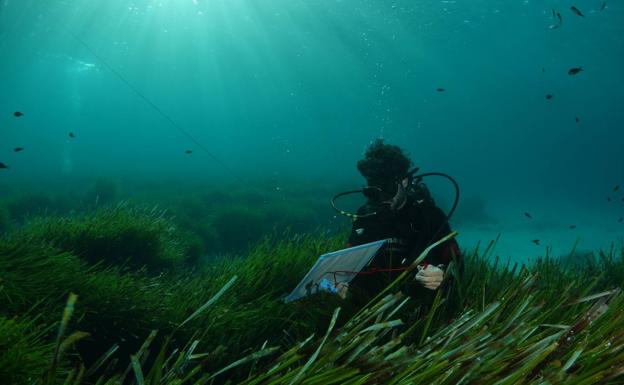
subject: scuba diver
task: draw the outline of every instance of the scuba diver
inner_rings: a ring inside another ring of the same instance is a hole
[[[348,293],[358,293],[366,298],[376,295],[401,274],[420,254],[427,247],[450,233],[451,229],[448,220],[457,205],[459,194],[457,183],[448,175],[440,173],[430,173],[415,175],[418,169],[411,170],[412,162],[398,146],[384,143],[382,139],[378,139],[369,146],[363,159],[358,161],[357,168],[368,184],[363,190],[353,191],[340,194],[332,199],[332,205],[337,197],[357,192],[363,192],[368,201],[358,209],[356,214],[349,214],[334,207],[342,214],[353,218],[352,228],[347,247],[351,247],[388,238],[387,244],[372,260],[368,267],[360,273],[348,284],[342,284],[338,287],[337,294],[344,299]],[[415,297],[421,297],[440,288],[444,284],[445,270],[453,260],[460,273],[463,269],[459,247],[456,240],[452,238],[432,249],[422,263],[418,265],[418,272],[404,288],[408,295]],[[422,181],[422,177],[431,175],[444,176],[453,182],[457,192],[455,202],[449,214],[445,214],[435,203],[426,186]]]

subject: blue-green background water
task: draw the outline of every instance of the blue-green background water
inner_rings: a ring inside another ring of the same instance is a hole
[[[10,186],[40,184],[58,185],[99,176],[140,180],[232,181],[232,176],[121,81],[109,68],[119,73],[243,180],[270,180],[276,189],[300,181],[340,188],[363,185],[354,165],[372,139],[381,137],[406,149],[423,171],[442,171],[454,175],[460,182],[465,203],[484,202],[487,219],[458,214],[454,226],[463,234],[465,247],[502,233],[503,253],[520,257],[551,244],[563,252],[579,236],[587,247],[602,246],[618,239],[624,227],[617,219],[624,215],[623,191],[612,193],[613,186],[624,183],[622,148],[624,141],[624,3],[610,0],[602,11],[600,1],[475,1],[241,0],[112,1],[0,0],[0,160],[11,167],[0,171],[0,184]],[[441,205],[448,205],[451,190],[441,182],[430,181]],[[553,8],[563,16],[562,28],[551,29]],[[585,70],[576,76],[567,75],[569,68],[581,66]],[[575,4],[586,15],[583,19],[569,10]],[[544,239],[541,248],[529,243],[532,238]],[[536,219],[528,222],[522,212],[530,211]],[[26,115],[18,120],[11,114],[20,110]],[[17,154],[11,150],[19,145],[26,150]]]

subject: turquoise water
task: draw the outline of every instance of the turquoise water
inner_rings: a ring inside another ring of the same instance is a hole
[[[463,202],[454,221],[466,247],[501,234],[501,254],[520,258],[543,251],[546,244],[563,253],[580,236],[585,248],[604,246],[620,238],[624,224],[617,221],[624,213],[623,189],[612,193],[614,185],[624,185],[624,105],[624,5],[618,1],[586,1],[360,1],[240,0],[112,1],[0,0],[0,160],[11,168],[0,171],[0,185],[61,184],[94,176],[152,180],[180,179],[218,181],[270,179],[277,189],[300,180],[339,189],[363,184],[354,166],[368,144],[378,136],[404,147],[423,171],[444,171],[456,177],[462,187]],[[440,204],[448,206],[452,191],[442,182],[430,182]],[[553,30],[553,8],[562,15],[562,26]],[[574,66],[584,70],[573,77],[567,73]],[[585,18],[571,12],[570,5],[580,8]],[[529,242],[537,236],[543,240],[540,248]],[[529,210],[536,220],[528,221],[521,213]],[[24,112],[24,117],[13,117],[14,110]]]

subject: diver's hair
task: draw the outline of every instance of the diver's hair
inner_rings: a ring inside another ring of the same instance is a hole
[[[401,148],[395,145],[385,144],[382,139],[377,139],[367,148],[364,158],[357,162],[357,167],[362,176],[366,179],[369,185],[383,187],[395,182],[397,178],[399,178],[407,173],[412,165],[412,161],[408,157]]]

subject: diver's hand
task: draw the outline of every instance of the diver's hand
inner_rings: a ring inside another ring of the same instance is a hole
[[[442,282],[444,277],[444,271],[441,269],[433,265],[427,265],[427,267],[423,269],[419,269],[419,271],[414,278],[426,288],[432,290],[438,289]]]
[[[349,287],[348,283],[338,283],[338,285],[336,287],[337,290],[337,294],[341,299],[345,299],[347,294],[348,288]]]

